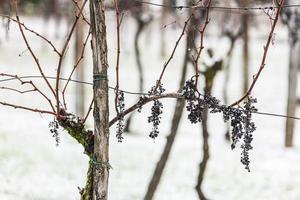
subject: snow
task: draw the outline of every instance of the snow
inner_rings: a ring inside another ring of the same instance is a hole
[[[70,200],[79,199],[78,187],[84,187],[88,160],[80,146],[64,132],[60,133],[61,141],[59,147],[55,147],[55,140],[51,136],[48,126],[53,117],[0,106],[0,199],[11,200],[55,200],[59,199]],[[300,199],[299,185],[300,177],[299,137],[297,131],[300,123],[296,122],[295,137],[295,148],[287,149],[283,148],[285,119],[259,115],[253,116],[258,128],[254,135],[254,149],[251,153],[251,174],[244,170],[240,160],[240,150],[231,151],[230,146],[224,139],[225,126],[220,115],[211,115],[209,119],[210,143],[210,158],[204,182],[204,192],[210,199],[239,200],[265,200]],[[164,100],[164,112],[160,129],[162,134],[154,141],[148,137],[151,128],[147,121],[150,105],[144,106],[142,114],[134,114],[133,133],[125,135],[124,143],[118,143],[114,135],[115,127],[111,128],[110,162],[113,168],[110,172],[109,197],[114,200],[137,200],[142,199],[156,163],[160,155],[170,128],[170,121],[174,108],[174,100]],[[155,198],[160,200],[197,199],[195,188],[197,175],[202,153],[200,125],[191,125],[186,119],[186,113],[181,123],[176,141]],[[271,47],[266,66],[253,94],[258,100],[258,111],[284,114],[286,110],[288,49],[286,40],[287,34],[283,26],[276,30],[278,41]],[[0,33],[1,42],[0,66],[1,72],[24,75],[39,74],[28,52],[18,56],[26,48],[15,25],[11,25],[10,37],[7,41],[3,40],[4,34]],[[146,88],[150,88],[157,78],[166,59],[159,57],[160,47],[160,39],[158,28],[157,24],[149,27],[142,37],[144,44],[142,51],[142,61],[145,67]],[[135,65],[132,33],[135,29],[134,22],[127,20],[122,28],[121,77],[121,88],[136,92],[138,80]],[[241,42],[235,50],[229,86],[229,99],[231,103],[241,96]],[[48,47],[31,34],[26,33],[33,47],[38,54],[48,75],[54,75],[57,61]],[[181,67],[184,43],[182,43],[166,72],[166,76],[163,81],[167,91],[176,91]],[[1,91],[0,100],[47,109],[46,102],[38,96],[26,95],[17,95],[12,92]],[[114,87],[115,31],[112,16],[108,15],[108,26],[110,66],[110,85]],[[265,40],[254,38],[251,42],[251,74],[255,74],[259,66]],[[218,45],[217,53],[221,55],[228,47],[227,41],[210,34],[205,42],[209,48]],[[167,27],[167,51],[171,52],[181,30]],[[22,17],[27,25],[40,32],[45,30],[42,20]],[[221,99],[224,74],[222,72],[217,75],[214,91],[214,95]],[[251,34],[256,38],[265,38],[269,27],[254,27]],[[56,45],[62,46],[62,38],[54,38],[55,23],[51,22],[46,29]],[[72,46],[70,46],[65,64],[64,76],[72,68]],[[86,80],[91,81],[91,59],[86,60],[88,68]],[[130,105],[136,101],[137,97],[126,95],[126,104]],[[68,91],[68,100],[74,99],[74,83]],[[39,80],[34,80],[47,92],[47,87]],[[87,101],[91,100],[91,89],[88,85]],[[111,107],[113,109],[113,91],[111,91]],[[10,82],[6,85],[19,86],[16,82]],[[75,109],[70,100],[70,111]],[[114,112],[111,108],[110,118],[114,117]],[[87,123],[92,128],[92,118]],[[63,34],[66,27],[60,27]],[[193,72],[190,68],[189,75]]]

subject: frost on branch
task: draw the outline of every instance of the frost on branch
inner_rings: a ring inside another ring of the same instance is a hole
[[[196,88],[194,78],[187,81],[183,89],[183,96],[187,102],[186,108],[188,112],[188,119],[193,123],[201,122],[204,108],[207,107],[211,113],[222,113],[223,115],[224,123],[230,120],[231,128],[231,138],[232,142],[231,147],[233,149],[235,148],[238,142],[241,142],[241,147],[242,151],[241,156],[241,162],[249,172],[250,171],[249,164],[250,164],[249,155],[249,151],[253,148],[251,143],[253,139],[252,133],[256,130],[256,126],[252,120],[252,113],[258,110],[252,105],[257,102],[255,98],[249,97],[248,98],[242,107],[236,107],[221,105],[218,99],[208,94],[200,94]]]

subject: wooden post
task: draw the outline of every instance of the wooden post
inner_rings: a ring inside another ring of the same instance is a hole
[[[290,32],[295,31],[289,28],[289,39],[290,51],[289,72],[288,79],[289,77],[288,92],[287,113],[288,116],[294,116],[296,111],[297,97],[296,91],[297,89],[297,79],[298,69],[300,66],[300,61],[299,57],[300,51],[300,40],[299,42],[297,37],[296,41],[294,37]],[[286,123],[285,147],[292,147],[293,145],[294,125],[294,119],[287,118]]]
[[[92,35],[93,66],[94,84],[93,86],[94,96],[94,154],[92,162],[93,162],[93,200],[108,200],[108,189],[109,167],[110,169],[109,160],[109,117],[108,94],[108,85],[107,70],[108,66],[107,55],[107,43],[105,19],[104,0],[90,0],[90,15]]]
[[[84,47],[83,46],[84,41],[83,40],[84,24],[82,19],[80,19],[76,27],[75,38],[75,52],[74,63],[76,64],[80,58]],[[85,89],[84,84],[77,84],[75,89],[76,93],[75,98],[76,110],[76,114],[82,118],[84,117],[85,112],[84,108],[85,102]],[[76,79],[79,80],[84,80],[85,72],[84,64],[84,60],[83,60],[78,64],[76,72]],[[83,3],[83,0],[78,0],[77,2],[79,7],[81,7]],[[78,9],[75,8],[77,11],[78,13]],[[82,16],[79,17],[82,18]]]
[[[297,86],[297,78],[298,70],[300,66],[300,61],[299,57],[300,51],[300,29],[299,25],[300,19],[300,13],[298,7],[293,9],[288,9],[283,11],[282,18],[283,22],[287,25],[289,34],[289,44],[290,48],[289,57],[289,72],[288,79],[289,77],[288,90],[287,113],[290,116],[294,116],[296,111],[297,103],[297,98],[296,94]],[[294,123],[294,119],[287,118],[286,123],[285,146],[286,147],[293,147]],[[290,4],[294,3],[289,1]]]
[[[246,93],[249,87],[249,20],[249,15],[248,13],[244,13],[242,16],[242,27],[243,35],[242,33],[243,47],[243,94]],[[250,3],[250,1],[243,1],[239,3],[240,5],[245,7],[249,5]]]
[[[290,116],[295,116],[297,99],[297,93],[296,95],[297,89],[297,75],[298,69],[300,65],[299,59],[300,49],[299,42],[298,42],[294,44],[291,42],[292,38],[290,38],[290,54],[289,75],[288,94],[287,111],[287,115]],[[292,147],[293,145],[293,140],[295,123],[294,119],[287,118],[286,123],[285,145],[287,147]]]

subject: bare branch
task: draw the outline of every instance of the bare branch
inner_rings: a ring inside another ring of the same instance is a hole
[[[44,36],[43,36],[37,32],[35,30],[31,29],[23,23],[20,22],[20,25],[24,27],[25,30],[30,32],[34,34],[38,37],[43,40],[51,46],[55,53],[58,53],[56,54],[60,55],[59,51],[57,49],[51,41],[49,40]],[[10,16],[8,15],[6,15],[0,14],[0,17],[3,17],[8,19],[16,23],[18,23],[18,21]]]
[[[28,107],[17,105],[4,102],[0,101],[0,104],[4,106],[12,107],[16,109],[21,109],[33,112],[42,113],[40,114],[45,114],[56,115],[56,113],[54,112],[49,111],[45,110],[36,109]]]
[[[82,60],[83,60],[85,51],[86,45],[91,34],[91,30],[90,29],[83,44],[83,46],[82,50],[81,55],[74,66],[70,74],[64,87],[62,92],[64,107],[66,108],[65,94],[67,87],[75,71]]]
[[[54,113],[55,111],[55,109],[50,99],[32,82],[34,81],[23,81],[22,78],[16,75],[13,75],[4,73],[0,73],[0,76],[2,76],[14,78],[19,81],[21,85],[28,84],[32,86],[33,87],[32,91],[36,91],[40,94],[47,100],[51,107]],[[14,89],[16,90],[14,90],[15,92],[19,91],[19,93],[26,93],[30,91],[23,91],[23,92],[19,90]]]
[[[190,15],[188,19],[186,20],[182,31],[177,41],[176,42],[171,54],[169,58],[165,64],[164,63],[163,69],[157,82],[154,91],[156,91],[160,84],[165,71],[171,60],[172,60],[178,46],[180,42],[180,41],[185,33],[185,31],[187,27],[188,22],[190,21],[193,15],[194,14]]]
[[[200,32],[200,43],[199,52],[198,50],[197,55],[194,61],[195,67],[195,76],[196,78],[195,83],[196,87],[198,85],[199,71],[199,60],[201,53],[204,48],[204,34],[207,26],[209,22],[209,13],[211,4],[211,0],[209,0],[206,10],[206,13],[205,20],[204,24],[202,28],[199,32]]]
[[[16,14],[16,19],[22,36],[25,43],[33,58],[36,64],[41,75],[46,83],[53,94],[55,97],[55,92],[45,75],[40,64],[38,59],[31,48],[24,33],[20,20],[18,14],[18,8],[17,1],[14,1]]]
[[[7,90],[16,92],[22,94],[33,92],[37,91],[35,89],[25,90],[21,91],[23,90],[19,90],[14,88],[2,86],[0,88],[2,90]]]
[[[90,113],[92,109],[92,107],[94,103],[94,99],[93,98],[88,109],[87,113],[84,118],[83,120],[83,124],[85,124],[86,121],[89,116]]]
[[[130,113],[146,104],[155,100],[166,98],[183,98],[182,94],[180,93],[165,93],[167,94],[163,94],[155,96],[145,97],[141,97],[140,101],[130,107],[123,112],[122,111],[122,116],[124,116]],[[121,115],[118,115],[112,119],[109,123],[109,126],[111,126],[116,122],[117,122],[120,116]]]
[[[118,6],[118,0],[114,0],[114,3],[116,15],[117,37],[117,50],[116,67],[116,78],[115,95],[115,109],[118,115],[119,115],[119,110],[117,106],[118,102],[119,88],[119,74],[120,56],[120,22],[121,24],[120,18],[120,14]]]
[[[273,36],[275,28],[279,18],[280,13],[282,9],[283,3],[284,5],[285,0],[281,0],[278,8],[276,14],[271,30],[269,34],[267,42],[265,46],[264,47],[264,51],[260,67],[251,84],[248,90],[239,100],[232,104],[230,105],[233,106],[237,105],[240,103],[251,94],[252,91],[266,64],[265,64],[269,48],[272,41]]]
[[[85,0],[83,3],[82,7],[80,9],[78,14],[76,15],[75,20],[73,24],[65,42],[62,49],[60,57],[58,62],[56,78],[55,92],[56,96],[56,100],[57,114],[59,114],[60,107],[59,94],[59,87],[60,79],[59,79],[62,66],[63,59],[65,55],[68,45],[73,34],[78,21],[83,10],[87,1],[88,0]]]
[[[82,18],[82,20],[84,20],[90,27],[90,23],[87,19],[83,13],[82,11],[80,14]],[[80,8],[77,1],[73,0],[72,0],[77,9],[80,10]]]

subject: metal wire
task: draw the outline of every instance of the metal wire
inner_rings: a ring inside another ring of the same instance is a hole
[[[282,114],[273,113],[265,112],[253,112],[253,114],[268,116],[278,117],[283,118],[288,118],[296,120],[300,120],[300,117],[284,115]],[[20,76],[17,78],[15,77],[11,78],[1,79],[0,82],[5,82],[15,80],[19,78],[22,79],[39,79],[44,77],[40,76],[36,75],[37,76]],[[148,93],[142,92],[135,92],[124,90],[118,90],[127,94],[134,95],[148,95]],[[93,83],[85,81],[70,79],[69,81],[72,82],[76,83],[89,85],[93,85]],[[45,78],[54,80],[57,78],[55,77],[48,76]],[[67,78],[61,78],[59,79],[63,81],[67,81],[69,80]],[[115,88],[111,86],[109,86],[109,89],[114,90],[115,90]]]
[[[17,78],[24,79],[41,79],[42,77],[43,76],[36,75],[33,75],[29,76],[20,76]],[[132,92],[133,91],[122,90],[118,89],[121,91],[127,94],[136,95],[148,95],[148,93]],[[76,83],[89,85],[93,85],[93,83],[91,82],[84,81],[72,79],[69,80],[71,82],[72,82]],[[1,78],[0,83],[10,81],[18,79],[14,77],[10,78],[2,79]],[[48,79],[56,80],[56,77],[48,76],[45,77]],[[69,81],[68,80],[67,78],[58,78],[63,81]],[[115,90],[115,87],[109,86],[110,89]]]
[[[280,7],[278,6],[267,6],[249,7],[235,7],[217,6],[210,6],[210,9],[225,10],[241,10],[245,11],[252,10],[270,10],[275,9]],[[154,3],[145,1],[133,0],[138,3],[145,4],[158,7],[163,7],[176,9],[180,10],[185,9],[190,9],[194,8],[203,9],[207,9],[207,7],[206,6],[198,5],[187,6],[183,5],[179,6],[171,6],[163,4]],[[291,8],[300,7],[300,4],[291,4],[293,5],[285,4],[287,5],[283,5],[282,8]]]
[[[289,116],[285,115],[272,113],[262,112],[254,112],[254,114],[262,115],[269,116],[279,117],[284,118],[288,118],[298,120],[300,120],[300,118],[298,117],[293,116]]]

